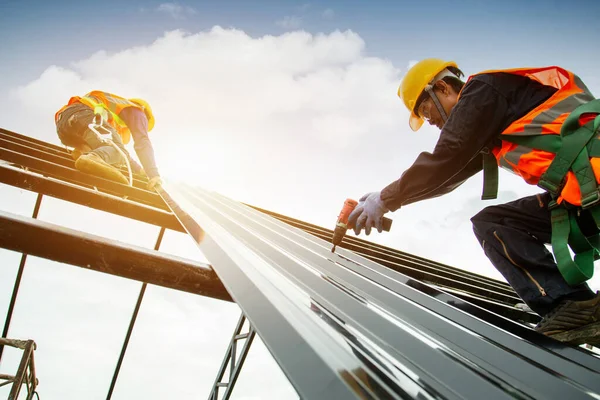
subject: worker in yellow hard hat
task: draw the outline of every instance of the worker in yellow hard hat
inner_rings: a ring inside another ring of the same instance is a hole
[[[419,62],[410,68],[400,83],[398,94],[409,112],[409,128],[416,132],[426,121],[442,130],[433,152],[422,152],[401,177],[381,190],[364,195],[349,218],[349,224],[358,235],[362,227],[368,235],[374,226],[381,233],[383,214],[415,202],[434,198],[452,191],[478,172],[484,170],[484,199],[496,198],[498,165],[545,189],[545,193],[485,208],[471,219],[475,234],[489,259],[528,306],[542,317],[535,330],[563,342],[600,345],[600,294],[594,294],[585,282],[593,272],[593,254],[599,250],[590,240],[587,247],[580,245],[588,253],[573,261],[566,245],[580,229],[584,240],[599,236],[600,212],[593,213],[599,194],[600,163],[590,162],[600,157],[592,146],[588,155],[586,144],[600,135],[600,104],[576,75],[559,67],[528,68],[486,71],[469,77],[466,83],[461,80],[463,74],[455,62],[432,58]],[[553,162],[563,137],[577,131],[586,138],[576,149],[570,141],[568,152]],[[569,167],[569,156],[579,164],[576,176]],[[544,245],[551,242],[557,261]],[[583,250],[576,247],[572,250],[577,253]],[[572,224],[581,225],[576,231]]]
[[[71,98],[67,105],[63,106],[55,115],[58,136],[63,144],[73,147],[77,150],[74,154],[76,159],[75,166],[79,170],[126,184],[128,179],[116,168],[124,163],[123,155],[127,157],[133,172],[144,173],[149,177],[148,188],[152,189],[162,183],[156,163],[152,144],[147,133],[153,129],[155,122],[152,110],[148,102],[142,99],[134,98],[127,99],[110,93],[99,91],[92,91],[81,97],[77,96]],[[111,136],[112,140],[122,152],[103,142],[88,127],[99,113],[107,123],[107,128],[112,132]],[[134,148],[142,165],[141,167],[130,157],[124,146],[133,138]]]

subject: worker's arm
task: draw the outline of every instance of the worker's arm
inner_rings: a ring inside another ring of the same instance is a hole
[[[133,173],[139,173],[143,172],[143,170],[142,166],[138,163],[127,153],[127,154],[129,157],[130,166],[132,170]]]
[[[123,109],[119,115],[129,128],[133,138],[134,144],[134,148],[138,157],[147,176],[151,179],[154,177],[160,176],[156,165],[153,147],[148,135],[147,127],[148,123],[147,117],[145,116],[144,112],[134,107],[128,107]]]
[[[471,177],[479,172],[483,169],[483,159],[482,154],[479,154],[472,160],[460,171],[447,182],[436,189],[427,193],[426,198],[427,199],[438,197],[451,192],[460,186]],[[416,199],[404,203],[404,205],[412,203],[422,199],[414,198]]]
[[[381,191],[381,198],[388,209],[394,211],[404,205],[442,195],[451,191],[482,169],[481,151],[484,147],[492,145],[502,131],[512,122],[506,118],[510,106],[506,97],[487,83],[473,78],[464,88],[458,103],[456,104],[443,128],[433,153],[425,152],[421,153],[411,167],[404,172],[401,178],[389,185]]]

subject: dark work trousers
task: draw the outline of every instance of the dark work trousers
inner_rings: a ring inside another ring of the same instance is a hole
[[[91,109],[84,107],[78,107],[73,110],[67,109],[61,113],[56,124],[58,136],[62,143],[69,147],[81,148],[82,145],[86,145],[106,162],[111,165],[120,166],[125,164],[125,160],[119,152],[111,145],[102,141],[88,126],[93,121],[94,115]],[[109,138],[130,158],[129,154],[125,148],[119,134],[111,127],[107,124],[103,124],[112,134],[103,134],[102,137]],[[98,130],[101,134],[106,131]]]
[[[488,258],[526,304],[543,317],[565,299],[578,300],[585,300],[593,298],[594,294],[586,284],[571,286],[565,281],[558,269],[552,254],[545,246],[551,239],[551,222],[548,207],[551,195],[545,193],[526,197],[509,203],[487,207],[472,218],[474,232]]]

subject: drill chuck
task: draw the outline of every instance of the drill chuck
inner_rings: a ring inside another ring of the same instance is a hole
[[[334,231],[333,235],[332,242],[334,246],[340,245],[346,233],[347,229],[347,228],[346,224],[338,223],[335,228]]]
[[[343,206],[342,210],[339,215],[333,234],[332,242],[333,246],[332,248],[332,252],[336,252],[335,251],[336,246],[340,245],[345,235],[348,228],[348,217],[358,204],[355,200],[350,199],[346,199]],[[383,216],[382,221],[382,227],[384,231],[389,231],[391,227],[392,220]]]

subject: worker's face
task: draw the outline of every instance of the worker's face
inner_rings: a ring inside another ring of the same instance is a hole
[[[458,100],[458,95],[445,81],[440,81],[436,83],[434,90],[437,97],[445,112],[448,117]],[[431,125],[434,125],[440,129],[442,129],[444,122],[434,102],[431,97],[427,97],[424,101],[422,101],[417,111],[417,114]]]

